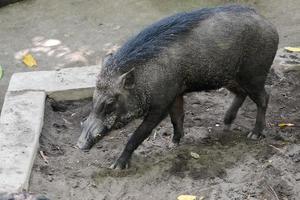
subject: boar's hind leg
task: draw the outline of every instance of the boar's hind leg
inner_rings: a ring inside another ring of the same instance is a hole
[[[268,102],[269,98],[269,94],[266,92],[264,88],[260,91],[256,92],[251,92],[248,94],[251,99],[256,103],[257,107],[257,113],[255,126],[253,130],[248,134],[248,138],[254,139],[258,139],[260,137],[265,126],[265,118]]]
[[[247,96],[248,95],[240,94],[236,94],[232,103],[228,110],[226,112],[224,119],[224,125],[225,123],[224,131],[229,131],[231,127],[232,123],[236,117],[237,113],[239,109],[242,105]]]
[[[164,118],[167,112],[167,109],[156,108],[149,111],[149,112],[141,124],[136,130],[130,138],[126,145],[126,146],[121,155],[117,160],[111,167],[113,169],[117,168],[118,169],[123,169],[130,166],[128,166],[128,165],[132,154],[137,147],[150,135],[152,131]]]
[[[174,130],[174,134],[172,139],[173,143],[178,144],[179,144],[180,140],[183,136],[184,134],[183,127],[184,115],[184,111],[183,104],[184,104],[183,100],[183,96],[177,96],[169,112],[173,126]]]
[[[236,85],[235,87],[225,87],[233,93],[235,94],[234,100],[233,101],[231,105],[227,111],[226,111],[224,119],[224,131],[229,131],[233,122],[235,119],[239,109],[241,107],[247,96],[247,94],[240,89],[239,86]]]

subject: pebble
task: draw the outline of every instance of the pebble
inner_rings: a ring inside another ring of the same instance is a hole
[[[298,181],[300,181],[300,173],[297,173],[295,176],[295,180]]]
[[[80,182],[75,182],[72,186],[72,188],[78,188],[80,184],[78,183]]]
[[[51,176],[48,176],[48,181],[51,182],[55,179]]]

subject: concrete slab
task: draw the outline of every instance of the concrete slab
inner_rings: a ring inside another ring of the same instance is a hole
[[[282,79],[286,78],[285,77],[285,74],[291,71],[300,71],[300,53],[298,52],[291,52],[287,51],[283,48],[279,49],[278,50],[276,56],[274,60],[272,67],[277,75]]]
[[[44,109],[46,93],[41,91],[25,91],[21,92],[8,92],[6,95],[1,114],[0,121],[0,193],[5,192],[19,192],[28,187],[28,183],[32,167],[35,157],[39,142],[39,139],[43,124]]]
[[[0,118],[0,193],[3,192],[13,193],[22,191],[27,189],[32,167],[39,143],[39,139],[43,124],[45,101],[46,96],[59,100],[72,100],[91,97],[95,86],[97,73],[100,71],[101,65],[85,67],[69,68],[53,71],[44,71],[21,73],[17,73],[12,76],[3,106]]]
[[[11,81],[7,90],[11,92],[20,91],[45,91],[49,97],[53,98],[56,100],[75,100],[84,98],[92,96],[93,91],[95,86],[96,78],[97,73],[99,73],[101,66],[97,64],[97,66],[82,67],[72,68],[67,68],[59,70],[53,71],[41,71],[22,73],[16,73],[12,76]]]

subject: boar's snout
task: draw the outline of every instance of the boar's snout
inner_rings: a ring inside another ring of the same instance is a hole
[[[84,151],[89,151],[95,143],[96,143],[106,134],[107,130],[108,129],[104,126],[103,125],[101,121],[95,119],[95,118],[90,117],[82,123],[82,132],[80,136],[76,145],[78,148]]]
[[[90,150],[93,145],[93,142],[89,141],[85,139],[83,139],[80,137],[77,142],[76,146],[81,150],[86,152]]]

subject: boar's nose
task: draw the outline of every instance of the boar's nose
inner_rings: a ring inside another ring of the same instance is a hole
[[[79,138],[78,139],[76,146],[80,149],[84,151],[89,151],[93,145],[94,144],[93,140],[94,140],[92,133],[96,128],[97,123],[95,123],[95,121],[90,118],[89,118],[85,120],[80,122],[81,128],[82,128],[82,132]],[[94,123],[91,123],[92,122]]]
[[[93,144],[80,140],[79,139],[76,145],[79,149],[85,152],[87,152],[91,149],[92,145]]]

